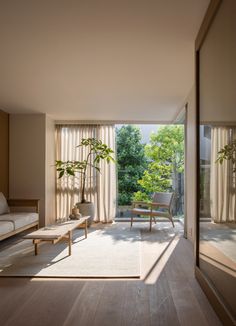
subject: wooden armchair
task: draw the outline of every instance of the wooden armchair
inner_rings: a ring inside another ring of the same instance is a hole
[[[132,203],[131,216],[131,226],[132,228],[134,215],[139,216],[149,216],[150,218],[150,232],[152,228],[152,221],[156,222],[156,218],[154,217],[164,217],[169,219],[174,227],[174,225],[172,213],[172,207],[174,194],[172,193],[164,193],[156,192],[153,196],[153,201],[148,203],[149,202],[139,201],[135,201]]]

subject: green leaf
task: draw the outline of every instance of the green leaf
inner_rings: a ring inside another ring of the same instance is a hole
[[[59,179],[63,177],[64,173],[64,170],[62,170],[59,174],[59,178],[58,176]]]
[[[70,168],[67,168],[66,171],[68,175],[74,176],[75,175],[74,171]]]

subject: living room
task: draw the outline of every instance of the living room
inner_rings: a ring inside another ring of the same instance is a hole
[[[198,43],[205,23],[210,27],[217,9],[216,22],[229,21],[227,31],[235,28],[233,13],[236,6],[232,0],[214,1],[183,1],[177,5],[172,2],[132,1],[111,3],[106,1],[90,3],[72,2],[12,2],[1,4],[1,37],[4,43],[1,59],[2,78],[0,96],[0,190],[7,199],[39,199],[39,228],[54,224],[58,218],[56,193],[58,176],[55,167],[57,155],[55,136],[55,126],[102,126],[120,124],[173,124],[187,106],[185,154],[185,185],[187,193],[185,207],[187,240],[183,238],[169,237],[173,229],[170,222],[165,222],[169,229],[167,245],[153,260],[147,261],[152,249],[149,245],[156,242],[155,233],[163,222],[153,223],[153,232],[147,232],[149,224],[139,222],[149,243],[143,250],[148,280],[109,280],[88,280],[25,278],[1,278],[1,288],[6,298],[2,300],[4,309],[2,325],[37,325],[44,324],[71,325],[75,324],[90,325],[108,325],[115,320],[118,326],[123,323],[133,325],[139,324],[150,325],[157,321],[164,325],[188,324],[196,319],[196,324],[217,325],[221,323],[209,303],[211,295],[206,298],[194,277],[194,267],[201,284],[201,264],[193,257],[194,243],[197,257],[206,257],[206,253],[199,251],[199,222],[195,208],[199,200],[196,195],[199,184],[199,177],[196,173],[198,167],[196,121],[199,117],[199,100],[210,105],[200,98],[195,83],[195,56],[202,48],[201,56],[208,52],[207,45],[201,48],[204,38]],[[220,295],[220,302],[226,302],[227,310],[218,314],[223,321],[232,321],[232,292],[224,292],[219,285],[221,279],[227,286],[234,283],[234,272],[231,265],[230,283],[220,275],[213,283]],[[216,110],[218,122],[235,121],[232,100],[222,114],[222,108]],[[26,301],[34,312],[31,316],[26,305],[17,304],[24,292],[30,299]],[[209,268],[202,263],[204,272],[209,279],[213,279]],[[18,305],[15,314],[11,316],[7,306]],[[157,293],[161,293],[162,300],[169,298],[166,306],[159,302]],[[201,122],[205,125],[214,118],[205,115]],[[88,228],[88,238],[96,233],[93,228]],[[234,77],[225,73],[224,77],[232,83]],[[38,310],[37,305],[45,295],[46,300]],[[136,310],[129,302],[129,296],[138,306]],[[225,47],[233,48],[230,36]],[[49,315],[45,312],[52,303]],[[224,41],[222,34],[217,44]],[[17,239],[13,236],[4,243]],[[201,69],[210,66],[210,60]],[[126,307],[121,304],[124,295]],[[38,260],[42,257],[39,246]],[[43,318],[40,322],[37,310]],[[158,304],[165,310],[159,311]],[[86,247],[86,240],[80,244]],[[10,296],[16,296],[10,303]],[[220,85],[217,94],[222,92]],[[232,91],[226,94],[230,98]],[[212,259],[207,256],[207,263]],[[179,300],[184,300],[183,306]],[[77,309],[81,314],[79,318]]]

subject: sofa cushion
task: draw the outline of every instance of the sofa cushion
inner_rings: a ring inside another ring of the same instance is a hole
[[[9,213],[9,208],[5,197],[1,191],[0,194],[0,215],[4,214]]]
[[[0,221],[0,236],[5,235],[7,233],[14,231],[14,223],[10,221]]]
[[[26,212],[15,212],[13,213],[5,214],[0,216],[0,221],[8,221],[13,223],[14,225],[15,230],[22,227],[27,226],[27,225],[38,221],[39,217],[38,213]]]

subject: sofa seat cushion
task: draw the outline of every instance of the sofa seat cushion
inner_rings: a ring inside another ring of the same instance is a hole
[[[10,221],[0,221],[0,236],[4,235],[10,232],[14,231],[14,223]]]
[[[15,230],[28,225],[29,224],[36,222],[39,220],[39,216],[38,213],[26,212],[15,212],[13,213],[5,214],[0,216],[0,221],[8,221],[13,223],[14,225]]]

